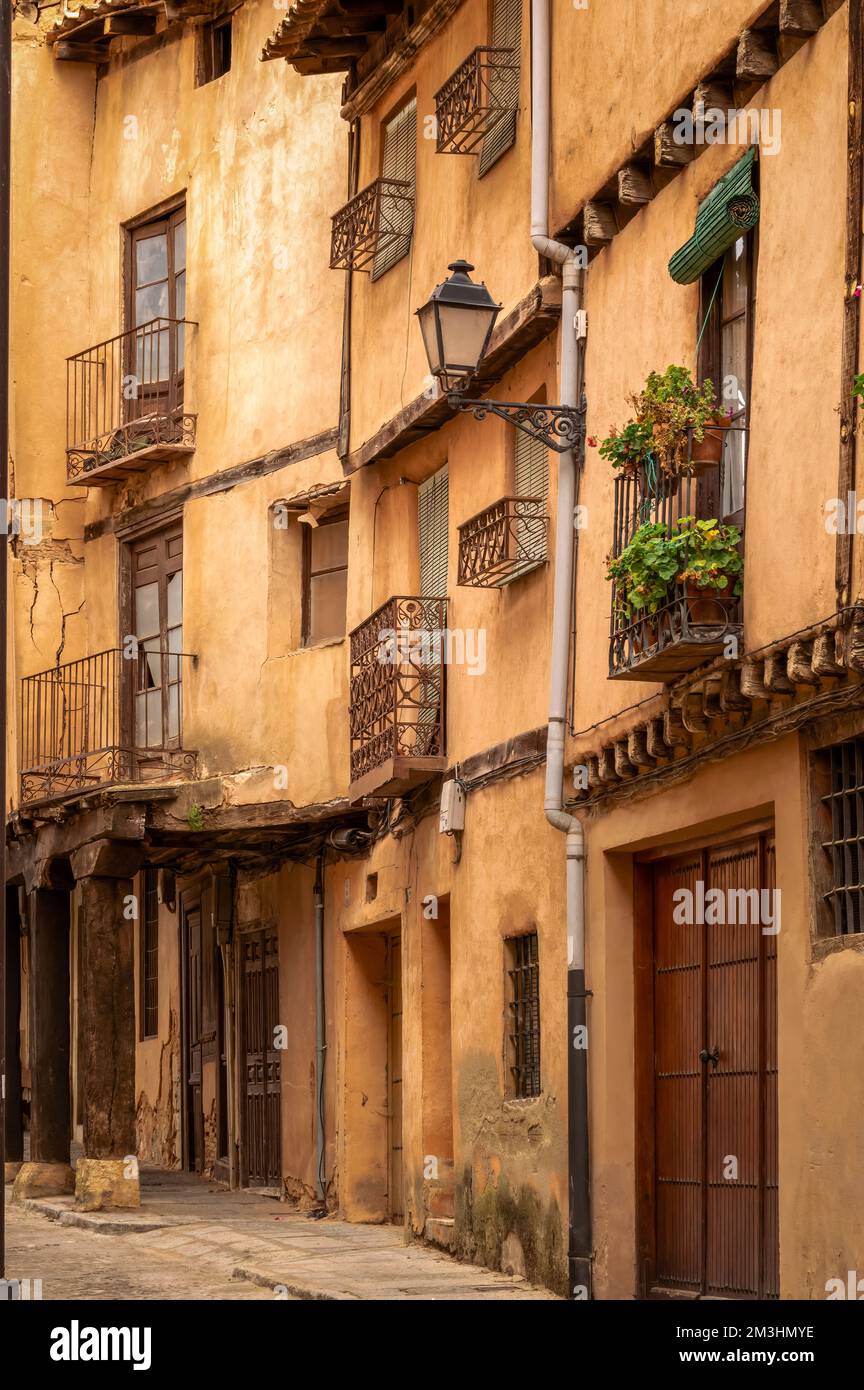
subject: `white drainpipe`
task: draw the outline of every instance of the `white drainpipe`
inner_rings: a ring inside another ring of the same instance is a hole
[[[588,1167],[587,1048],[575,1030],[586,1026],[584,886],[585,843],[582,823],[562,808],[571,609],[574,569],[574,520],[578,483],[578,457],[573,449],[559,455],[549,712],[544,809],[547,820],[566,835],[566,914],[568,957],[568,1059],[569,1096],[570,1288],[580,1297],[591,1296],[591,1240]],[[532,137],[531,242],[539,254],[561,265],[563,286],[559,403],[579,407],[582,391],[577,312],[581,309],[583,273],[576,250],[549,238],[550,90],[550,0],[532,0]]]

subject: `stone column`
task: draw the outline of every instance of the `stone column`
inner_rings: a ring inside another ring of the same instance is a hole
[[[78,1073],[83,1093],[83,1154],[76,1165],[75,1204],[86,1210],[141,1205],[136,1151],[135,1086],[134,930],[127,904],[133,893],[132,875],[140,866],[140,849],[125,843],[98,840],[72,853],[71,860],[79,891],[79,1004],[81,1019]]]
[[[21,1167],[13,1188],[15,1198],[54,1195],[71,1191],[74,1181],[70,1161],[71,1117],[70,1073],[70,904],[68,891],[36,887],[28,894],[28,929],[29,1053],[31,1077],[30,1134],[30,1161]]]
[[[12,1182],[23,1161],[23,1133],[21,1093],[20,1032],[21,993],[20,952],[20,929],[18,889],[10,885],[6,890],[6,993],[5,1030],[6,1091],[4,1108],[5,1124],[6,1180]]]

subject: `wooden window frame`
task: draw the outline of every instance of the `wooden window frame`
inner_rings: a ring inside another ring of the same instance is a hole
[[[121,539],[119,602],[120,629],[119,644],[124,650],[127,639],[135,634],[135,578],[134,557],[137,550],[159,539],[166,541],[176,536],[185,537],[181,513],[155,527],[131,531]],[[159,749],[138,746],[135,739],[135,693],[137,689],[137,662],[129,660],[121,694],[121,723],[124,745],[132,749],[136,763],[146,762],[148,754],[156,754]],[[184,553],[182,547],[178,563],[167,562],[159,567],[158,581],[160,586],[159,601],[160,642],[165,641],[167,648],[167,580],[175,573],[184,571]],[[161,745],[162,749],[181,749],[183,745],[183,657],[179,655],[180,669],[179,713],[179,731],[176,738],[167,738],[167,684],[163,684],[163,735],[167,741]]]
[[[345,573],[347,586],[348,558],[346,553],[346,564],[312,571],[312,532],[314,528],[302,522],[303,526],[302,549],[302,593],[301,616],[301,647],[310,647],[344,640],[347,632],[347,617],[344,631],[339,635],[317,638],[311,637],[311,591],[313,578],[330,573]],[[318,527],[340,523],[349,523],[349,508],[343,507],[330,511],[319,518]]]
[[[159,1037],[159,918],[158,867],[146,866],[141,870],[141,909],[139,917],[139,969],[140,977],[139,1002],[140,1020],[139,1035],[141,1042]],[[148,1027],[148,983],[151,979],[154,983],[155,997],[152,1010],[155,1014],[152,1028]],[[148,928],[150,924],[153,929],[156,944],[151,946],[148,940]],[[155,961],[153,971],[148,974],[148,959],[155,950]],[[155,910],[151,918],[147,910],[152,900]]]
[[[196,88],[206,85],[226,75],[231,71],[233,56],[233,9],[226,14],[218,15],[200,27],[197,38],[195,84]],[[228,30],[228,63],[217,72],[217,48],[216,39],[218,34]]]

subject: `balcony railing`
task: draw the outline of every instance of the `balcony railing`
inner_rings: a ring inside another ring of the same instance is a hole
[[[197,756],[182,747],[182,691],[184,663],[196,660],[185,654],[146,649],[143,643],[135,656],[128,657],[117,647],[21,679],[20,734],[20,796],[23,804],[119,782],[147,781],[169,776],[194,777]]]
[[[186,330],[190,321],[158,318],[73,355],[67,361],[67,478],[70,483],[81,486],[111,485],[133,474],[147,471],[152,463],[191,453],[194,449],[197,416],[184,411],[184,393]]]
[[[707,587],[703,589],[676,581],[669,588],[667,600],[653,613],[646,608],[630,611],[615,581],[612,585],[609,678],[669,682],[724,652],[728,639],[743,640],[742,599]],[[705,520],[719,516],[734,524],[743,514],[743,483],[747,428],[734,425],[725,436],[720,462],[706,467],[695,462],[675,477],[666,476],[650,463],[634,475],[615,478],[612,559],[618,558],[643,523],[661,523],[670,537],[678,520],[687,516]],[[688,445],[688,460],[693,450],[692,437]],[[682,568],[686,568],[686,551],[682,558]]]
[[[437,152],[464,154],[474,153],[490,133],[506,115],[516,110],[518,99],[519,73],[519,56],[514,48],[476,47],[435,94],[437,130]]]
[[[351,633],[350,728],[351,751],[350,766],[352,800],[360,800],[364,795],[397,796],[447,766],[444,754],[444,719],[446,615],[446,599],[396,596],[391,598]]]
[[[545,563],[548,555],[548,521],[543,498],[504,497],[459,526],[458,585],[493,588],[502,586]]]
[[[330,268],[365,270],[377,257],[389,252],[401,253],[408,248],[413,230],[414,206],[413,186],[410,182],[380,177],[356,195],[332,217]]]

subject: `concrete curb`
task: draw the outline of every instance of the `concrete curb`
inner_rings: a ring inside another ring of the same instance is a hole
[[[145,1233],[170,1227],[195,1224],[192,1218],[172,1217],[151,1218],[107,1213],[90,1213],[74,1210],[46,1199],[26,1198],[17,1204],[27,1211],[44,1216],[62,1226],[82,1229],[106,1235],[117,1235]]]
[[[305,1282],[301,1284],[286,1278],[282,1278],[243,1266],[237,1266],[232,1269],[231,1278],[237,1280],[244,1280],[261,1287],[282,1290],[294,1297],[308,1301],[362,1301],[361,1295],[344,1292],[338,1293],[320,1286]]]

